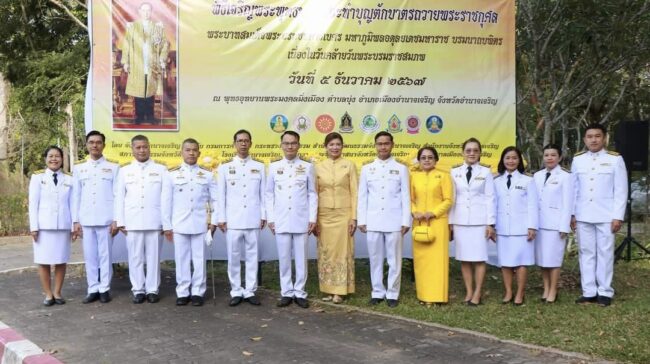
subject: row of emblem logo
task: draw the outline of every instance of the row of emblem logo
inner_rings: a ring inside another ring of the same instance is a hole
[[[313,126],[320,132],[326,134],[335,131],[336,125],[335,119],[330,114],[321,114],[314,121]],[[378,131],[381,127],[381,123],[374,115],[366,115],[361,120],[358,126],[364,133],[370,134]],[[270,124],[272,131],[279,133],[289,130],[289,119],[284,114],[276,114],[271,117]],[[312,126],[312,120],[307,116],[301,114],[294,118],[292,125],[292,130],[301,133],[307,132]],[[431,133],[436,134],[441,132],[443,128],[443,122],[442,118],[436,115],[431,115],[426,118],[424,127]],[[406,118],[405,125],[406,132],[410,134],[418,134],[422,126],[419,116],[411,115]],[[353,120],[349,113],[345,111],[345,114],[341,117],[338,131],[342,133],[353,133],[355,130]],[[392,133],[398,133],[403,131],[402,120],[394,113],[387,121],[385,131]]]

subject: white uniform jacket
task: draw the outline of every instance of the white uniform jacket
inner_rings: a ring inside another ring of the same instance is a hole
[[[617,153],[603,150],[596,153],[586,152],[577,154],[573,160],[571,170],[574,181],[575,197],[574,214],[577,221],[592,223],[605,223],[614,220],[624,220],[628,193],[627,173],[623,158]]]
[[[366,225],[368,231],[387,232],[401,231],[402,226],[411,227],[410,196],[409,174],[406,166],[391,157],[386,160],[376,159],[372,162],[362,167],[359,182],[358,194],[357,217],[358,225]]]
[[[71,207],[71,199],[73,182],[71,176],[63,173],[60,169],[57,173],[57,186],[53,181],[53,171],[46,169],[47,170],[35,172],[30,179],[29,194],[29,211],[30,231],[49,230],[72,230]]]
[[[290,161],[284,158],[270,164],[267,181],[265,199],[267,219],[269,223],[275,223],[275,233],[307,233],[309,223],[316,223],[318,198],[315,188],[315,177],[313,165],[296,157]]]
[[[85,161],[75,165],[73,169],[72,222],[79,223],[83,226],[106,226],[111,224],[114,220],[114,189],[119,169],[118,163],[107,161],[103,156],[96,161],[89,158]]]
[[[212,211],[217,204],[217,186],[212,172],[197,165],[188,165],[183,162],[181,166],[170,169],[166,176],[167,182],[163,184],[162,196],[161,201],[163,230],[171,230],[175,233],[186,234],[195,234],[206,233],[208,225],[208,211]],[[210,223],[216,224],[216,215],[212,213]]]
[[[534,179],[537,187],[539,203],[539,229],[554,230],[564,233],[571,233],[570,223],[574,200],[574,193],[573,180],[571,174],[557,166],[550,171],[551,174],[545,183],[547,169],[542,169],[534,174]]]
[[[167,172],[166,167],[150,159],[143,163],[135,160],[119,170],[115,196],[115,219],[118,227],[124,226],[127,230],[162,230],[161,207],[161,196],[163,188],[163,183],[167,183],[165,176]]]
[[[497,206],[496,233],[500,235],[527,235],[529,229],[538,230],[538,200],[535,182],[531,176],[523,174],[516,170],[512,173],[510,189],[507,186],[508,172],[498,176],[494,180],[495,190],[497,198]]]
[[[227,223],[228,229],[259,229],[261,220],[266,220],[265,199],[266,177],[264,164],[248,157],[244,159],[235,156],[232,161],[220,165],[217,171],[218,191],[218,205],[216,211],[218,223]]]
[[[469,183],[466,178],[468,164],[464,163],[462,165],[452,168],[450,172],[455,188],[455,202],[450,209],[449,220],[450,224],[474,226],[493,225],[496,223],[496,201],[493,178],[490,168],[478,163],[472,165],[472,174]]]

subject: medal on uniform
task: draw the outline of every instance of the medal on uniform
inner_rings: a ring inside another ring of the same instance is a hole
[[[283,174],[283,169],[278,169],[276,172],[276,174],[281,175]]]

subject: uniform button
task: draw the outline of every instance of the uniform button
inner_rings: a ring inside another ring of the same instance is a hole
[[[244,195],[243,198],[246,198],[246,195]]]
[[[382,212],[384,209],[385,208],[381,208]]]
[[[291,196],[287,197],[290,199],[291,199]]]
[[[243,185],[243,187],[246,187],[246,185]]]
[[[592,170],[595,170],[594,166],[593,168],[592,166]]]
[[[588,201],[592,202],[594,200],[591,199]]]
[[[144,206],[141,206],[141,209],[144,209]]]
[[[291,210],[291,207],[287,208],[290,210]]]
[[[193,189],[190,189],[190,191],[193,191]]]
[[[381,197],[382,201],[384,198],[385,197]]]
[[[293,177],[291,176],[293,175],[289,175],[289,178]]]
[[[245,208],[246,208],[246,205],[242,206]]]

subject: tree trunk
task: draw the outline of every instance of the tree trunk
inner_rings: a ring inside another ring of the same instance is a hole
[[[74,133],[74,123],[72,106],[71,102],[66,106],[65,111],[68,116],[67,125],[67,129],[69,152],[69,161],[70,169],[78,159],[77,146],[76,141]]]
[[[5,161],[8,157],[8,140],[9,142],[8,133],[8,116],[9,118],[8,107],[9,83],[5,81],[5,80],[1,72],[0,75],[0,161]]]

